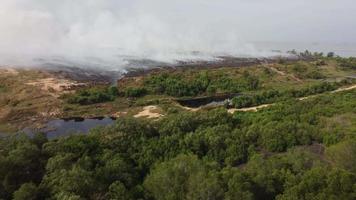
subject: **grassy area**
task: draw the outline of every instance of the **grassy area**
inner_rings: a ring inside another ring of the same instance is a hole
[[[286,63],[280,63],[268,65],[259,65],[243,68],[231,68],[231,67],[212,69],[177,69],[172,71],[162,70],[144,76],[125,78],[119,82],[118,89],[121,94],[115,101],[91,105],[80,106],[76,105],[66,105],[67,111],[64,115],[97,115],[101,113],[106,114],[116,111],[121,111],[133,114],[138,110],[144,106],[151,105],[160,105],[166,113],[172,110],[180,110],[174,99],[187,95],[192,97],[203,96],[207,96],[222,93],[231,93],[240,92],[248,96],[252,96],[261,94],[272,91],[277,91],[284,94],[293,91],[308,91],[319,85],[328,84],[332,84],[332,88],[342,86],[338,84],[334,85],[333,82],[339,82],[347,76],[356,72],[351,69],[340,67],[336,59],[324,58],[322,60],[308,61],[302,61]],[[245,77],[253,77],[257,82],[256,87],[246,87],[248,81]],[[133,91],[136,87],[138,91],[146,90],[139,95],[127,95],[128,91]]]
[[[170,75],[160,72],[143,77],[126,79],[126,84],[119,84],[117,90],[109,86],[88,87],[58,97],[48,90],[27,83],[36,79],[47,78],[46,74],[22,70],[17,76],[5,76],[1,81],[0,131],[10,132],[22,126],[33,124],[56,117],[84,117],[114,115],[120,116],[114,125],[92,129],[88,135],[75,135],[48,141],[45,135],[38,134],[33,137],[23,136],[0,138],[0,189],[1,195],[8,199],[19,196],[32,197],[27,199],[171,199],[318,199],[355,199],[356,165],[356,89],[329,92],[352,82],[338,82],[346,76],[355,74],[351,60],[342,66],[337,58],[309,62],[283,63],[245,68],[224,68],[208,70],[177,70]],[[255,112],[235,112],[231,115],[224,107],[201,109],[193,112],[182,109],[174,100],[184,95],[201,96],[235,92],[235,88],[245,96],[254,97],[252,103],[263,100],[271,100],[275,104]],[[152,111],[164,114],[160,120],[138,119],[131,116],[153,116]],[[58,113],[50,116],[48,109],[59,109]],[[299,101],[300,96],[319,94]],[[181,88],[175,86],[183,86],[182,93],[174,93]],[[216,87],[213,91],[208,87]]]
[[[171,96],[202,96],[223,93],[240,92],[251,93],[274,89],[275,90],[281,90],[305,88],[314,84],[326,81],[330,82],[339,81],[348,76],[356,73],[354,69],[341,67],[337,60],[324,58],[324,59],[312,61],[302,61],[253,66],[246,68],[229,68],[207,69],[197,69],[166,71],[157,72],[137,78],[128,78],[123,81],[123,85],[119,83],[120,88],[124,90],[128,87],[146,88],[150,93],[157,94],[165,94]]]
[[[280,199],[327,199],[331,197],[343,199],[355,199],[356,166],[356,137],[355,133],[356,101],[356,90],[335,93],[328,93],[301,101],[291,99],[257,112],[237,112],[232,115],[227,113],[224,108],[194,112],[179,112],[169,114],[160,120],[146,120],[124,117],[117,119],[115,125],[93,129],[88,135],[74,135],[48,141],[44,135],[38,134],[33,139],[25,136],[4,138],[0,138],[0,162],[3,170],[0,170],[0,183],[3,189],[3,196],[10,200],[13,195],[25,194],[33,199],[68,199],[72,198],[95,199],[99,197],[110,197],[107,199],[171,199],[176,194],[183,196],[172,199],[239,199],[265,199],[269,200]]]
[[[282,62],[273,64],[234,68],[228,67],[209,69],[188,69],[162,70],[143,76],[125,78],[118,83],[118,91],[114,91],[107,86],[101,86],[94,88],[81,89],[77,92],[63,95],[59,98],[49,91],[45,91],[39,87],[27,83],[51,77],[47,73],[34,70],[18,70],[18,75],[0,74],[0,131],[8,131],[30,126],[41,126],[45,120],[62,117],[90,117],[103,116],[126,115],[132,116],[141,111],[144,106],[157,105],[162,109],[161,114],[183,111],[174,100],[183,96],[193,97],[214,95],[224,93],[234,93],[238,92],[247,95],[252,96],[271,91],[282,91],[301,90],[326,82],[337,82],[348,76],[355,75],[356,71],[353,67],[353,60],[345,60],[338,58],[320,58],[319,60],[290,62]]]
[[[49,113],[58,109],[61,105],[61,101],[38,87],[27,84],[32,81],[47,78],[49,75],[43,72],[32,70],[17,70],[19,74],[5,74],[0,72],[0,132],[3,131],[15,130],[19,128],[31,125],[40,125],[38,122],[42,121],[41,113]]]

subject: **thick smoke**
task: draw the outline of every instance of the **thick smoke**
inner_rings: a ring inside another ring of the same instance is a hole
[[[252,56],[268,56],[272,54],[268,51],[256,50],[250,41],[294,41],[306,39],[307,42],[318,40],[323,41],[338,40],[337,35],[343,30],[345,40],[356,35],[354,23],[355,16],[350,8],[354,3],[350,0],[335,1],[331,0],[304,0],[287,3],[281,0],[264,1],[260,0],[222,0],[218,1],[206,0],[182,0],[178,1],[152,0],[67,0],[58,1],[37,0],[2,0],[0,8],[0,65],[35,65],[40,63],[63,62],[75,65],[109,67],[113,69],[119,69],[123,67],[131,60],[144,58],[161,62],[173,62],[180,60],[212,59],[217,55]],[[325,36],[319,36],[322,31]]]

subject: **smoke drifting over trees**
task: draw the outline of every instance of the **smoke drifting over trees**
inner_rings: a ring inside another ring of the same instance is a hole
[[[36,59],[61,58],[75,62],[88,62],[92,64],[99,63],[104,66],[119,68],[124,65],[127,58],[145,58],[165,62],[172,62],[176,60],[209,59],[214,55],[242,55],[265,56],[270,54],[266,51],[257,51],[253,44],[254,41],[330,42],[355,42],[355,13],[351,10],[356,6],[353,0],[336,1],[332,0],[317,0],[287,1],[278,0],[266,1],[223,0],[219,1],[203,0],[188,1],[140,0],[101,0],[71,0],[55,1],[33,0],[3,0],[0,9],[0,64],[27,65],[36,64]],[[343,38],[338,37],[342,32]]]

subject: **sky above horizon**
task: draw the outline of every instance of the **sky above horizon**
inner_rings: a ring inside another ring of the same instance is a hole
[[[122,54],[133,55],[147,55],[161,60],[172,59],[166,52],[203,51],[209,53],[217,53],[222,52],[234,54],[253,54],[254,48],[253,42],[285,42],[308,43],[356,43],[356,0],[300,0],[296,1],[278,0],[183,0],[176,1],[156,0],[65,0],[58,1],[38,0],[2,0],[0,10],[0,54],[19,55],[25,54],[34,56],[41,55],[95,56],[100,57],[112,56],[119,49]]]

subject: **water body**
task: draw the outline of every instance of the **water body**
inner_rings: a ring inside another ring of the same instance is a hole
[[[67,136],[75,134],[84,134],[89,133],[90,130],[96,127],[101,126],[105,126],[113,124],[116,120],[113,118],[96,118],[90,119],[75,118],[71,119],[61,119],[53,120],[47,123],[46,128],[47,129],[41,130],[41,131],[45,132],[48,138],[50,139],[59,138],[57,137]]]
[[[37,133],[41,132],[46,133],[48,139],[55,139],[61,137],[73,135],[87,134],[90,130],[99,126],[105,126],[109,125],[114,124],[116,119],[114,118],[106,118],[101,118],[85,119],[81,118],[63,119],[58,119],[50,121],[45,125],[46,127],[42,129],[37,130],[26,128],[22,131],[19,133],[24,133],[27,135],[32,136]],[[1,136],[5,136],[5,137],[10,135],[12,134],[0,133]]]
[[[227,95],[214,96],[204,97],[195,98],[185,99],[178,99],[177,102],[181,105],[187,107],[194,108],[198,108],[204,106],[204,107],[215,106],[220,106],[224,105],[234,97],[238,95],[239,94],[229,94]]]

